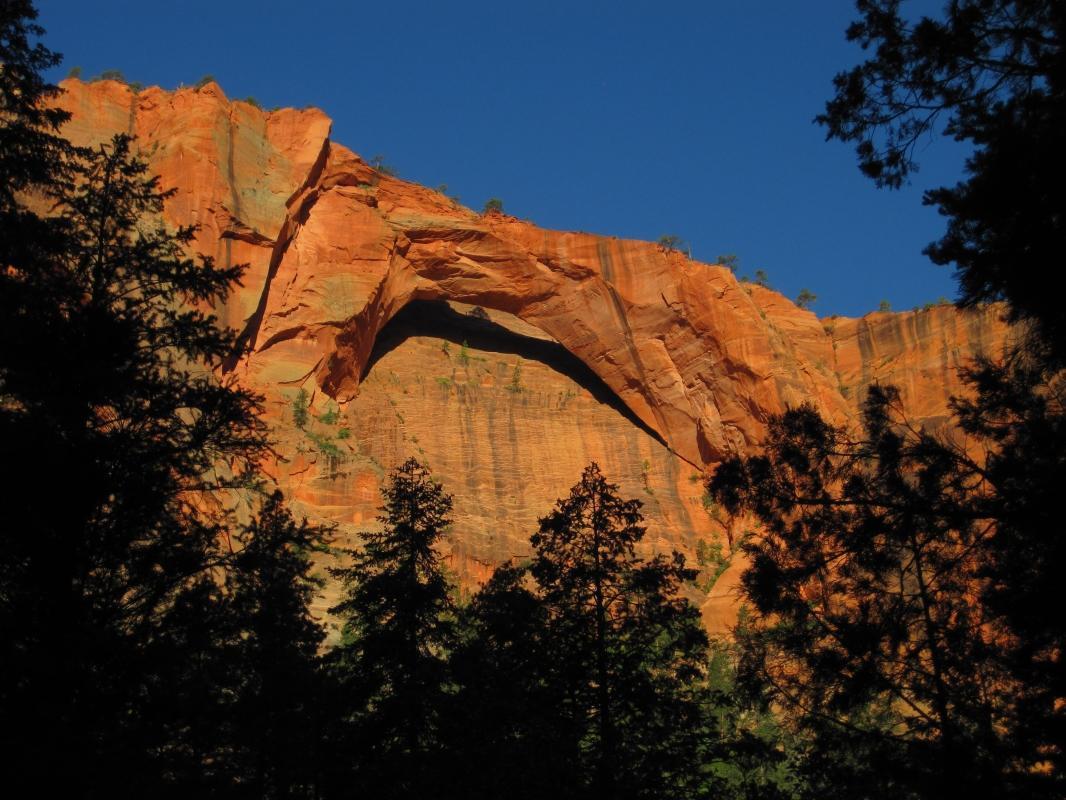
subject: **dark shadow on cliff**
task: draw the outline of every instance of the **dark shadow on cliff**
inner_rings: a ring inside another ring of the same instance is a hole
[[[412,336],[425,336],[439,338],[461,347],[464,342],[471,348],[483,351],[516,356],[541,363],[572,380],[599,402],[612,408],[641,430],[664,446],[669,447],[660,435],[639,419],[591,369],[557,342],[540,339],[517,333],[477,313],[461,313],[445,302],[429,301],[412,301],[393,317],[378,335],[361,379],[363,381],[379,360]]]

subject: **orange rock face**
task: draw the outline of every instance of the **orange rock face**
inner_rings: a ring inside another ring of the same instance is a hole
[[[131,133],[163,186],[178,190],[165,212],[173,224],[200,224],[197,249],[223,263],[248,263],[243,285],[218,312],[223,322],[240,330],[248,350],[226,368],[265,396],[280,455],[272,469],[283,489],[308,516],[336,521],[345,536],[373,524],[381,475],[410,454],[425,458],[456,498],[456,522],[449,541],[453,568],[468,586],[482,580],[499,561],[528,554],[528,535],[592,459],[628,494],[645,500],[648,553],[677,548],[689,553],[723,536],[723,522],[703,503],[700,475],[728,454],[757,450],[769,416],[808,401],[837,423],[854,420],[860,393],[871,381],[897,382],[916,417],[932,420],[947,414],[947,398],[961,387],[951,369],[974,354],[1000,349],[1008,331],[993,309],[967,314],[948,309],[822,321],[770,289],[739,283],[727,268],[692,261],[652,243],[549,230],[500,214],[480,215],[429,189],[379,173],[351,151],[329,140],[330,119],[316,109],[267,111],[226,98],[217,84],[165,93],[156,87],[135,93],[121,83],[68,81],[62,104],[75,114],[65,133],[79,144],[98,143],[119,132]],[[736,585],[735,565],[712,587],[692,587],[713,629],[729,624],[735,605],[725,587]],[[301,388],[310,398],[310,422],[298,428],[292,407]]]
[[[965,393],[959,370],[967,365],[976,354],[994,355],[1002,352],[1009,339],[1009,329],[1002,318],[1003,308],[993,306],[961,311],[949,305],[902,313],[874,312],[860,319],[835,318],[825,321],[833,346],[833,365],[850,403],[855,407],[871,383],[892,384],[899,388],[904,405],[913,420],[935,426],[947,422],[950,397]]]

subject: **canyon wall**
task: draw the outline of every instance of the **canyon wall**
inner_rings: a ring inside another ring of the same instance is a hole
[[[455,496],[455,523],[448,537],[448,560],[465,587],[476,585],[502,560],[525,556],[536,522],[595,459],[626,495],[643,499],[648,526],[647,553],[678,548],[694,559],[699,543],[725,542],[727,521],[704,499],[700,476],[729,453],[756,451],[770,416],[805,401],[839,424],[854,423],[862,393],[871,382],[896,382],[914,419],[936,425],[946,419],[948,397],[962,390],[955,369],[974,355],[1002,350],[1008,331],[995,306],[964,313],[951,307],[823,320],[770,289],[738,281],[729,270],[651,243],[548,229],[500,213],[479,214],[432,190],[382,173],[330,138],[330,120],[317,109],[264,111],[251,103],[228,100],[216,83],[171,92],[151,88],[136,92],[120,82],[67,80],[61,104],[74,114],[64,132],[78,144],[96,144],[128,132],[164,187],[177,190],[165,211],[169,224],[199,224],[196,250],[224,264],[248,264],[242,284],[216,313],[239,332],[246,349],[225,365],[227,374],[264,394],[278,457],[266,467],[302,514],[337,523],[342,545],[374,522],[382,475],[411,454],[425,460]],[[688,589],[714,630],[733,618],[737,562],[712,587],[708,580]],[[307,424],[294,422],[304,395],[310,404]]]

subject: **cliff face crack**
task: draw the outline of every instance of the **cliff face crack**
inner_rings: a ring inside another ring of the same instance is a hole
[[[237,338],[234,352],[224,361],[222,368],[225,373],[234,369],[244,354],[254,350],[270,296],[270,291],[282,260],[309,214],[309,208],[318,197],[317,187],[330,153],[330,141],[327,136],[323,142],[320,152],[300,189],[286,203],[287,213],[274,240],[266,275],[257,306]],[[232,134],[230,140],[230,169],[232,169]]]

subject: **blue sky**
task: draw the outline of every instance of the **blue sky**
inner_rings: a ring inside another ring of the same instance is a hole
[[[433,186],[444,183],[467,205],[479,209],[488,197],[501,197],[507,212],[546,227],[652,240],[671,233],[689,242],[693,257],[711,262],[719,253],[737,253],[742,274],[764,269],[774,287],[793,297],[805,286],[816,294],[818,314],[861,315],[886,298],[898,310],[955,294],[951,270],[931,264],[920,251],[944,229],[941,217],[921,203],[922,190],[958,180],[964,151],[946,138],[931,140],[921,154],[921,170],[902,191],[879,190],[859,173],[851,146],[827,141],[813,120],[831,94],[831,77],[862,57],[842,34],[855,12],[850,0],[780,0],[475,2],[205,1],[37,0],[47,45],[66,57],[55,78],[80,65],[84,76],[118,68],[128,79],[171,88],[211,73],[231,97],[254,96],[264,107],[317,105],[334,119],[333,138],[368,158],[379,153],[403,177]],[[910,5],[932,14],[940,4],[924,0]]]

